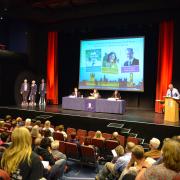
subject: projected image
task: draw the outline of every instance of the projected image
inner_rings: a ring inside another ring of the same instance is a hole
[[[113,89],[128,91],[144,91],[143,83],[144,79],[143,75],[144,73],[144,37],[131,38],[106,39],[102,40],[91,40],[81,41],[80,54],[80,62],[79,85],[79,89],[92,89],[94,88],[108,90],[115,90]]]

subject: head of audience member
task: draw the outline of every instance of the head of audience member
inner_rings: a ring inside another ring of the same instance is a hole
[[[31,119],[29,118],[28,117],[25,121],[25,127],[31,127]]]
[[[35,80],[32,80],[32,85],[36,84],[35,83]]]
[[[39,137],[34,140],[34,145],[35,147],[39,147],[41,143],[42,138]]]
[[[24,125],[23,121],[21,117],[17,117],[15,121],[16,121],[16,125],[19,126],[23,126]]]
[[[117,95],[118,95],[118,90],[115,90],[114,94]]]
[[[60,141],[56,140],[52,142],[51,145],[52,150],[59,150],[59,142]]]
[[[132,59],[133,57],[133,55],[134,53],[132,48],[127,48],[127,57],[128,59]]]
[[[163,162],[166,168],[173,170],[177,172],[179,172],[180,170],[180,143],[178,141],[170,139],[170,140],[165,141],[162,148],[162,152]]]
[[[39,120],[35,121],[35,125],[38,125],[36,126],[41,127],[41,122],[42,121]]]
[[[9,140],[9,134],[6,132],[2,132],[0,136],[1,137],[1,141],[4,143],[8,142]]]
[[[93,93],[98,93],[98,91],[99,90],[95,89],[94,88]]]
[[[31,136],[34,138],[40,137],[41,136],[39,132],[39,126],[36,125],[32,127],[31,132]]]
[[[143,158],[144,160],[144,148],[140,145],[135,145],[133,149],[132,150],[132,158],[137,162],[142,160]]]
[[[51,123],[48,119],[47,121],[45,121],[44,127],[47,129],[51,127]]]
[[[176,135],[178,136],[173,136],[172,139],[176,141],[180,142],[180,135]]]
[[[96,131],[94,138],[101,139],[103,138],[102,133],[102,132],[98,130],[99,131]]]
[[[126,153],[131,152],[132,152],[132,150],[135,146],[136,145],[132,142],[127,142],[125,149],[125,151]]]
[[[44,137],[52,137],[52,134],[50,130],[49,129],[45,129],[44,132]]]
[[[11,115],[6,115],[4,121],[5,119],[5,122],[9,123],[7,122],[11,123],[13,118],[12,117]]]
[[[40,145],[40,147],[44,149],[48,149],[51,148],[51,140],[47,137],[46,137],[42,139]]]
[[[160,144],[160,140],[156,138],[152,138],[149,143],[149,148],[150,146],[151,150],[157,150],[159,148]]]
[[[59,125],[58,127],[57,125],[57,130],[61,132],[64,131],[64,125]]]
[[[5,123],[5,121],[4,120],[0,120],[0,128],[3,128]]]
[[[171,91],[174,87],[173,86],[173,85],[174,84],[169,84],[168,86]]]
[[[5,151],[2,157],[1,164],[1,168],[8,172],[8,174],[10,174],[16,171],[21,163],[26,160],[28,163],[29,164],[31,163],[30,159],[32,151],[31,145],[32,143],[31,135],[28,129],[24,127],[16,127],[12,133],[11,136],[12,143],[9,148]]]
[[[124,154],[124,150],[123,146],[119,145],[115,148],[115,152],[116,151],[118,157],[125,155]]]
[[[112,139],[118,139],[119,134],[117,133],[119,132],[113,132],[112,137]]]
[[[77,139],[76,138],[76,134],[77,133],[73,132],[71,134],[71,140]]]

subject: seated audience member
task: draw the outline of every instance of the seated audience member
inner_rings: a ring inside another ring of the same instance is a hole
[[[0,136],[1,138],[1,142],[0,146],[2,146],[6,148],[8,148],[9,147],[11,143],[9,142],[10,138],[9,134],[7,132],[3,132],[3,134],[2,132]]]
[[[101,131],[97,130],[99,131],[96,131],[95,136],[93,138],[104,140],[106,139],[102,136],[102,135]]]
[[[32,119],[27,118],[25,121],[25,125],[24,125],[27,129],[31,130],[32,129],[31,120]]]
[[[154,159],[156,159],[160,158],[161,154],[161,151],[159,150],[158,149],[160,145],[160,140],[156,138],[152,138],[149,143],[150,151],[149,151],[144,154],[145,158],[150,157]]]
[[[31,134],[32,138],[41,138],[41,134],[39,132],[39,126],[35,125],[35,127],[34,125],[31,131]]]
[[[120,145],[115,148],[115,152],[117,153],[117,156],[113,158],[114,159],[110,162],[107,162],[104,166],[102,170],[96,175],[95,179],[98,180],[104,180],[110,173],[114,175],[115,176],[117,172],[116,173],[116,168],[115,168],[117,160],[124,155],[124,148]]]
[[[34,125],[36,125],[40,128],[39,131],[41,128],[41,122],[42,121],[38,120],[36,121],[35,121]]]
[[[118,100],[121,99],[120,93],[116,90],[115,90],[112,96],[112,98],[114,98]]]
[[[109,139],[112,140],[117,141],[120,145],[120,141],[118,137],[119,136],[118,132],[113,132],[112,137]]]
[[[4,120],[0,120],[0,128],[3,128],[5,123],[5,121]]]
[[[43,161],[48,161],[49,163],[48,171],[49,171],[46,176],[48,180],[49,179],[59,179],[57,178],[61,179],[63,175],[65,164],[66,166],[66,160],[64,159],[55,160],[52,154],[51,145],[51,140],[48,138],[43,138],[41,141],[40,145],[36,150],[35,152],[42,157]]]
[[[11,123],[13,119],[11,115],[6,115],[4,120],[5,120],[6,123]]]
[[[16,120],[16,125],[19,126],[24,126],[24,123],[21,117],[17,117]]]
[[[53,135],[54,131],[54,130],[51,126],[51,122],[47,120],[47,122],[46,120],[44,126],[43,130],[49,129]]]
[[[179,175],[180,169],[180,143],[176,141],[171,139],[164,142],[162,149],[162,153],[163,161],[161,164],[151,166],[147,163],[143,166],[139,174],[137,175],[136,180],[157,180],[162,179],[171,180],[178,175]]]
[[[92,97],[96,99],[100,98],[100,95],[97,89],[95,89],[94,88],[93,93],[90,93],[91,97]]]
[[[145,161],[144,155],[144,151],[143,147],[139,145],[135,145],[132,150],[131,157],[131,158],[128,164],[124,170],[123,171],[119,179],[119,180],[123,180],[122,179],[125,174],[138,173],[142,167]]]
[[[52,142],[51,145],[52,150],[52,154],[55,160],[64,159],[66,160],[66,158],[67,160],[66,155],[59,151],[59,142],[60,141],[56,140]]]
[[[70,138],[69,142],[79,144],[77,145],[81,145],[79,143],[79,141],[76,137],[76,133],[74,132],[72,132],[70,136]]]
[[[50,130],[49,129],[45,129],[47,130],[44,130],[44,137],[46,137],[50,139],[52,143],[54,141],[54,137],[53,139],[52,134]]]
[[[2,157],[1,164],[1,169],[5,170],[11,177],[11,179],[21,179],[26,180],[24,179],[32,180],[39,179],[43,177],[43,166],[39,157],[33,151],[32,153],[31,142],[31,135],[29,131],[24,127],[17,127],[12,133],[11,137],[12,141],[12,143],[9,148],[5,151]]]
[[[64,129],[64,125],[59,125],[58,127],[57,125],[57,129],[56,132],[61,133],[63,134],[64,138],[65,141],[67,139],[67,135]]]
[[[74,90],[74,92],[72,92],[72,96],[76,97],[80,97],[81,95],[79,91],[78,92],[78,88],[75,87]]]

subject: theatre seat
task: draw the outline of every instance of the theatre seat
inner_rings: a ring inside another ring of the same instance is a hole
[[[78,129],[77,132],[77,136],[87,136],[87,131],[82,129]]]
[[[89,135],[92,139],[95,135],[97,133],[94,131],[88,131],[88,137]]]
[[[68,159],[69,158],[72,160],[80,161],[80,155],[78,147],[78,145],[74,143],[66,142],[65,143],[65,152],[67,153],[65,153]]]
[[[59,151],[63,153],[64,155],[66,153],[65,144],[65,142],[63,141],[59,141]]]
[[[140,143],[138,138],[134,137],[130,137],[130,135],[127,139],[127,142],[132,142],[137,145]]]
[[[111,134],[107,133],[102,133],[102,135],[105,139],[109,139],[113,136]]]
[[[64,141],[64,137],[62,133],[58,132],[54,132],[53,135],[54,140]]]
[[[66,131],[69,136],[71,133],[76,133],[76,129],[74,128],[68,127]]]
[[[125,136],[121,135],[118,135],[118,138],[121,146],[122,145],[124,148],[125,146]]]

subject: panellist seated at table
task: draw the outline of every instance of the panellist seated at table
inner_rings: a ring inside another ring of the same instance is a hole
[[[117,100],[121,99],[120,93],[116,90],[115,90],[112,96],[112,98],[116,99]]]
[[[74,91],[73,93],[72,91],[72,96],[76,97],[80,97],[81,95],[77,88],[75,86]]]
[[[100,98],[100,95],[97,89],[94,89],[92,94],[91,92],[89,98],[92,99],[96,99]]]

